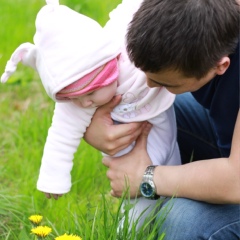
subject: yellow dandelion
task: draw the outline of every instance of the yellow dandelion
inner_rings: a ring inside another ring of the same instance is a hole
[[[71,235],[73,234],[69,235],[67,235],[66,233],[63,235],[55,238],[55,240],[82,240],[82,238],[80,238],[80,237],[76,235]]]
[[[45,237],[49,235],[51,233],[52,229],[50,227],[46,226],[38,226],[38,227],[31,229],[31,233],[37,235],[39,237]]]
[[[40,224],[43,218],[43,216],[39,215],[33,215],[29,217],[29,219],[32,223],[37,225]]]

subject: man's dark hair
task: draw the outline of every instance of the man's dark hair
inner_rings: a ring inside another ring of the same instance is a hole
[[[208,71],[215,66],[222,57],[230,54],[235,50],[239,37],[240,26],[239,22],[240,16],[240,5],[236,2],[239,0],[144,0],[141,6],[134,16],[129,26],[127,36],[127,49],[131,60],[141,70],[155,73],[164,70],[175,70],[180,72],[189,77],[195,77],[199,79],[205,76]]]

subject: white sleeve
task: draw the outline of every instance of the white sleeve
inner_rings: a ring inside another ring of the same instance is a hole
[[[120,41],[120,45],[122,42],[125,38],[125,37],[127,30],[128,25],[132,19],[132,18],[134,14],[138,9],[143,0],[123,0],[122,3],[117,6],[114,10],[109,13],[109,20],[104,27],[104,28],[115,40]]]
[[[53,117],[51,126],[48,131],[48,134],[44,149],[37,186],[38,190],[49,193],[61,194],[66,193],[70,191],[71,185],[71,172],[73,164],[74,153],[75,153],[79,145],[84,133],[89,125],[96,108],[86,109],[82,109],[73,103],[69,102],[67,103],[56,103]]]

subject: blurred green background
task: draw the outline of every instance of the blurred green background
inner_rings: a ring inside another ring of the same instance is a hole
[[[103,194],[111,203],[118,201],[109,196],[109,183],[106,177],[106,169],[101,162],[101,154],[83,141],[75,156],[72,174],[73,187],[70,192],[57,201],[46,199],[43,194],[35,189],[44,145],[53,112],[54,103],[46,94],[36,73],[31,69],[20,64],[17,70],[6,84],[0,84],[0,210],[0,239],[7,239],[11,240],[20,239],[28,240],[30,228],[28,216],[35,213],[42,214],[46,220],[53,228],[56,233],[83,231],[81,236],[96,236],[91,225],[96,219],[95,211],[99,207],[98,211],[101,217],[102,212],[99,204],[103,201]],[[3,72],[7,61],[13,52],[21,43],[32,42],[35,31],[35,20],[37,12],[45,5],[45,0],[0,0],[0,76]],[[61,0],[60,4],[65,4],[75,10],[93,18],[103,25],[108,19],[108,13],[121,1],[117,0]],[[114,211],[114,203],[109,210]],[[95,228],[98,233],[102,230]],[[77,224],[81,225],[78,229]],[[85,217],[81,219],[80,215]]]

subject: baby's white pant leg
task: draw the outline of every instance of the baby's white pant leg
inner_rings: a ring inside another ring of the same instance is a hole
[[[130,204],[134,206],[130,209],[128,214],[129,218],[129,229],[130,231],[134,223],[136,224],[136,230],[137,230],[143,226],[144,222],[149,215],[150,217],[150,214],[154,214],[154,209],[156,206],[157,200],[151,200],[142,197],[135,199],[131,199],[130,201],[126,200],[125,200],[123,205],[122,208],[122,212],[124,212],[124,208],[126,204]],[[119,228],[123,228],[123,223],[124,225],[125,218],[123,218],[119,226]]]

